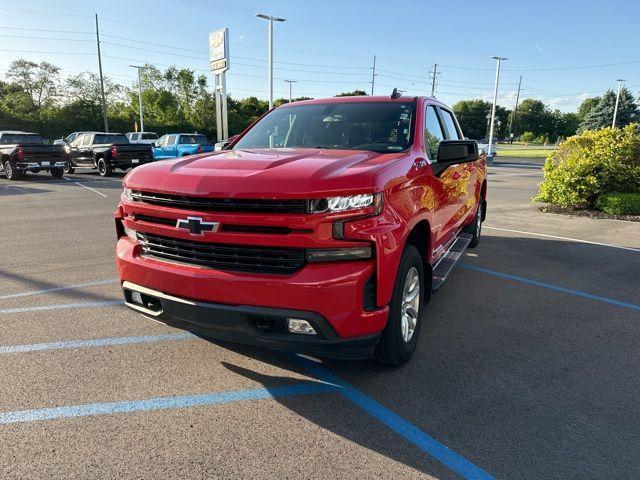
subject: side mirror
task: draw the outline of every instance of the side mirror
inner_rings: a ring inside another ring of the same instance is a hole
[[[466,163],[475,161],[479,158],[477,141],[472,140],[448,140],[440,142],[437,159],[438,164],[445,164]]]
[[[230,137],[224,142],[222,146],[222,150],[228,149],[234,142],[238,139],[239,135],[235,135],[231,137]]]

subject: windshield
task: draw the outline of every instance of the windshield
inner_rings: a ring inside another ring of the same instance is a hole
[[[206,144],[209,142],[208,141],[204,135],[181,135],[179,144]]]
[[[127,144],[130,142],[125,135],[119,134],[96,134],[94,140],[94,144]]]
[[[261,148],[310,148],[364,150],[370,150],[380,152],[392,152],[405,150],[411,145],[413,138],[411,127],[414,113],[414,102],[345,102],[340,103],[312,104],[278,108],[267,115],[234,145],[234,149]]]
[[[44,143],[43,139],[40,135],[30,134],[6,134],[1,136],[0,143],[3,144],[42,144]]]

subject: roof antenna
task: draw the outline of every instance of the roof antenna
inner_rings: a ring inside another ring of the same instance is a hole
[[[401,96],[401,92],[399,92],[397,88],[394,88],[392,94],[391,93],[391,98],[394,99],[399,98]]]

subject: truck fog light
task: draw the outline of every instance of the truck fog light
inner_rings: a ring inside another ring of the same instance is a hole
[[[124,232],[126,236],[135,241],[137,240],[137,232],[134,230],[125,226],[124,227]]]
[[[310,335],[315,335],[317,334],[315,330],[311,324],[307,320],[292,318],[287,318],[288,329],[290,333]]]
[[[131,298],[133,303],[144,306],[144,303],[142,297],[140,293],[136,291],[131,291]]]

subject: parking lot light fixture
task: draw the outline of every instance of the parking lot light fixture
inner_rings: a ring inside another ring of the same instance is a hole
[[[509,60],[505,57],[493,56],[491,58],[496,60],[496,74],[495,78],[493,100],[491,114],[488,144],[489,144],[489,161],[492,161],[491,150],[493,139],[496,108],[498,90],[501,61]]]
[[[273,109],[273,22],[282,22],[286,21],[286,19],[265,14],[259,13],[255,16],[264,19],[268,20],[268,74],[269,96],[269,109]]]
[[[143,133],[144,131],[143,115],[142,98],[141,72],[142,69],[146,67],[143,66],[129,65],[131,67],[137,69],[138,77],[138,90],[139,108],[140,128],[140,132]]]

